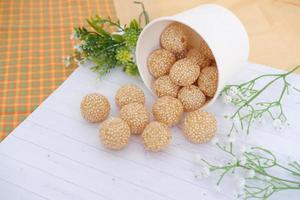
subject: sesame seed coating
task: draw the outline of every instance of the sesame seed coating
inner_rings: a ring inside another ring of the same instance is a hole
[[[193,62],[197,64],[200,68],[201,69],[209,66],[211,62],[211,59],[206,56],[202,53],[200,48],[194,48],[192,49],[188,52],[187,57],[188,58]]]
[[[148,65],[149,72],[156,78],[164,75],[169,73],[169,71],[172,66],[176,61],[176,58],[174,54],[167,50],[163,49],[157,49],[151,53],[148,59],[147,65]]]
[[[126,84],[119,88],[117,92],[115,97],[115,101],[118,107],[121,108],[125,105],[129,104],[130,103],[139,103],[144,104],[145,102],[145,97],[144,93],[138,86],[131,84]]]
[[[200,89],[205,95],[209,97],[213,97],[217,89],[218,81],[218,72],[216,67],[211,66],[203,69],[201,71],[198,81],[198,85]]]
[[[198,78],[200,73],[200,69],[198,65],[197,65],[190,60],[186,58],[179,60],[171,67],[170,73],[169,75],[173,83],[177,84],[175,85],[185,86],[193,84],[197,79]]]
[[[174,53],[179,53],[183,51],[187,48],[188,44],[188,41],[186,27],[184,27],[184,25],[177,23],[173,23],[166,27],[166,29],[162,32],[160,40],[161,44],[161,45],[163,48],[168,50]]]
[[[86,95],[81,102],[80,106],[81,114],[85,120],[86,119],[89,122],[100,122],[104,120],[108,115],[110,111],[110,105],[108,99],[104,96],[98,93],[93,93]]]
[[[152,122],[147,125],[142,134],[143,143],[145,148],[146,149],[151,151],[156,152],[160,151],[166,148],[170,144],[172,137],[171,132],[168,127],[168,126],[162,123],[158,122]]]
[[[149,122],[150,118],[149,113],[148,113],[146,108],[143,104],[137,103],[132,103],[125,105],[120,111],[120,117],[129,125],[132,134],[141,134],[146,126]]]
[[[164,96],[168,96],[177,97],[178,89],[179,91],[179,86],[178,86],[173,83],[168,75],[167,75],[160,77],[156,80],[155,80],[153,84],[153,88],[155,92],[155,94],[159,97]]]
[[[214,60],[214,58],[213,54],[211,50],[207,44],[202,37],[201,39],[200,37],[200,44],[198,48],[200,49],[200,52],[208,58],[212,60],[213,58]]]
[[[203,106],[206,100],[206,98],[204,94],[202,92],[197,86],[191,85],[192,86],[187,86],[182,88],[179,92],[178,95],[178,99],[182,102],[184,110],[184,111],[188,111],[188,112],[196,110]]]
[[[125,121],[120,118],[110,118],[106,120],[102,123],[102,125],[99,130],[100,134],[100,138],[103,143],[106,147],[110,149],[119,150],[123,148],[128,144],[130,136],[130,129],[128,125]]]
[[[201,144],[199,143],[204,143],[210,141],[214,136],[217,130],[217,123],[216,118],[212,114],[205,111],[198,110],[188,113],[186,116],[183,123],[183,130],[184,134],[188,140],[194,143]]]
[[[164,96],[159,98],[158,98],[154,104],[153,103],[152,111],[153,115],[157,121],[161,122],[169,126],[172,126],[179,122],[181,116],[183,112],[183,107],[180,101],[177,99],[173,97],[169,96]]]

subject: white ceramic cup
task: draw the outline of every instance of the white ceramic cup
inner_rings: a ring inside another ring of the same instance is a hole
[[[160,48],[160,36],[164,29],[172,22],[179,22],[191,28],[194,32],[202,37],[210,48],[215,58],[218,70],[218,86],[215,96],[203,107],[206,107],[214,103],[219,94],[222,90],[229,79],[234,78],[233,75],[238,76],[238,72],[244,64],[248,61],[249,49],[249,41],[247,33],[244,27],[238,18],[230,11],[220,6],[212,4],[205,4],[183,12],[173,16],[158,18],[147,25],[143,30],[138,39],[136,51],[136,61],[142,79],[149,90],[154,94],[152,86],[154,80],[151,74],[148,72],[147,61],[149,54],[156,49]],[[197,46],[197,44],[192,44],[193,46]]]

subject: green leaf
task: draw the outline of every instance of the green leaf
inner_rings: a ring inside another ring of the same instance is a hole
[[[130,23],[129,27],[133,29],[138,30],[140,29],[139,25],[136,19],[133,19]]]
[[[112,34],[111,36],[114,41],[120,42],[120,43],[124,41],[124,39],[122,35],[116,34]]]

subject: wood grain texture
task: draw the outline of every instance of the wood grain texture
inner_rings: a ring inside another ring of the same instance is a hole
[[[250,41],[250,61],[263,64],[282,69],[289,69],[292,67],[300,64],[300,0],[213,0],[162,0],[144,0],[145,5],[152,19],[163,16],[172,15],[184,10],[206,3],[215,3],[223,6],[234,12],[240,19],[245,26],[249,35]],[[114,0],[117,14],[120,19],[123,23],[127,23],[132,18],[137,16],[140,10],[138,6],[132,3],[132,0]]]

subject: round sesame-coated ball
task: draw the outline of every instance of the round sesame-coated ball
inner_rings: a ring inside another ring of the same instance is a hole
[[[153,51],[150,55],[148,59],[148,67],[150,74],[156,78],[164,75],[169,73],[169,71],[172,66],[176,61],[176,58],[174,54],[167,50],[163,49],[160,49]]]
[[[192,49],[188,52],[187,57],[188,58],[193,62],[199,66],[200,68],[201,69],[209,66],[211,62],[211,59],[207,57],[206,56],[206,55],[202,53],[200,48],[194,48]]]
[[[129,126],[132,134],[141,134],[144,129],[149,122],[149,113],[148,113],[146,108],[143,104],[137,103],[131,103],[122,107],[122,108],[120,111],[120,116]]]
[[[200,48],[200,52],[208,58],[212,60],[214,59],[214,58],[213,54],[211,50],[205,41],[204,41],[201,37],[199,42],[200,44],[198,48],[199,50]]]
[[[171,131],[170,131],[168,126],[162,123],[158,122],[152,122],[147,125],[142,134],[143,143],[145,148],[146,149],[151,151],[156,152],[160,151],[166,148],[170,143],[172,138]]]
[[[130,136],[130,128],[126,122],[120,118],[110,118],[106,120],[105,120],[102,125],[100,129],[100,138],[103,143],[107,148],[112,149],[119,150],[123,148],[128,144]]]
[[[197,110],[198,111],[189,112],[186,116],[183,123],[183,130],[184,134],[188,140],[194,143],[201,144],[199,143],[204,143],[210,141],[214,136],[217,130],[217,123],[216,119],[212,114],[205,111]]]
[[[129,104],[130,103],[137,103],[144,104],[145,102],[145,97],[144,93],[138,86],[131,84],[126,84],[119,88],[117,92],[115,97],[115,101],[118,107],[121,108],[125,105]]]
[[[213,97],[217,89],[218,81],[218,72],[216,67],[210,66],[212,67],[207,67],[201,70],[201,72],[198,81],[198,85],[200,89],[205,95],[209,97]]]
[[[171,67],[169,76],[173,83],[174,83],[177,85],[183,86],[187,86],[192,84],[196,81],[199,76],[200,72],[200,67],[190,60],[186,58],[183,59],[179,60]]]
[[[183,107],[180,101],[177,99],[173,97],[169,96],[164,96],[157,99],[152,108],[152,113],[156,120],[169,126],[172,126],[179,122],[181,116],[183,112]]]
[[[187,48],[188,44],[188,38],[186,28],[184,25],[177,23],[173,23],[166,28],[161,35],[160,39],[161,45],[163,48],[168,50],[174,53],[178,53],[182,52]]]
[[[178,94],[178,99],[182,102],[184,110],[184,111],[188,111],[188,112],[197,110],[198,109],[203,106],[206,100],[206,98],[204,94],[202,92],[197,86],[192,85],[190,86],[183,87],[182,90],[181,88]]]
[[[155,92],[155,94],[159,97],[164,96],[168,96],[177,97],[178,89],[179,91],[179,86],[175,85],[171,80],[168,75],[167,75],[160,77],[156,80],[155,80],[153,84],[153,88]]]
[[[110,105],[108,100],[105,96],[98,93],[92,93],[87,95],[86,95],[81,102],[80,108],[83,118],[87,120],[89,122],[100,122],[104,120],[108,115],[110,111]]]

